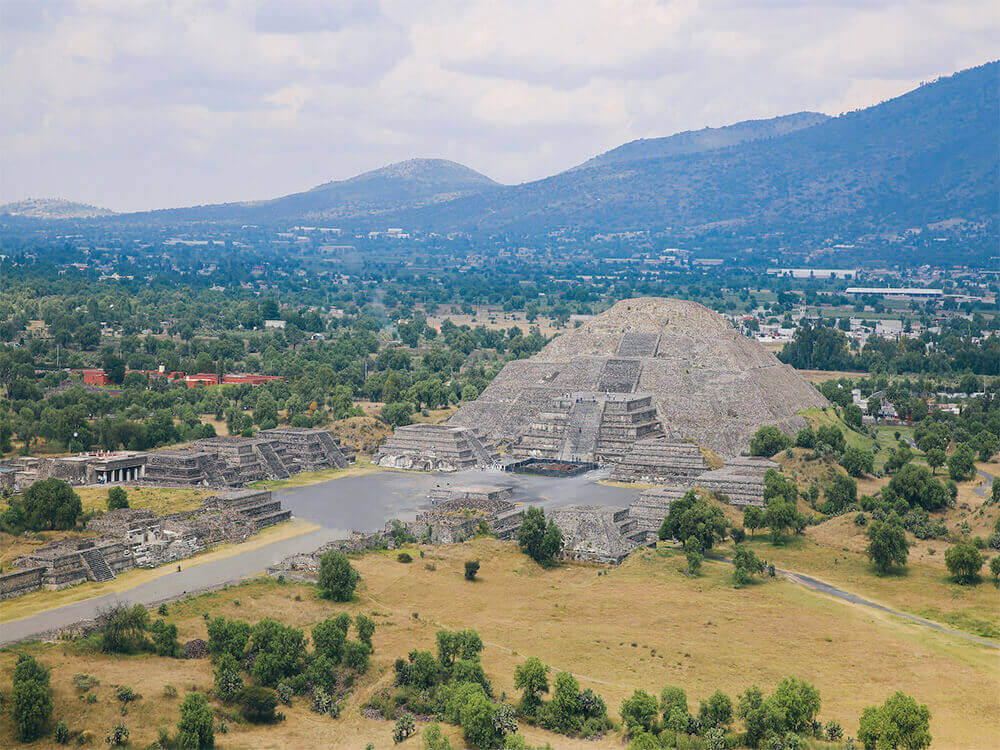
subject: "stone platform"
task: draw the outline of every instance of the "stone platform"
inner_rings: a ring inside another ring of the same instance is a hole
[[[453,472],[476,467],[499,463],[499,455],[485,445],[471,428],[440,424],[428,424],[421,423],[399,427],[387,438],[373,457],[372,462],[382,467],[444,472]]]

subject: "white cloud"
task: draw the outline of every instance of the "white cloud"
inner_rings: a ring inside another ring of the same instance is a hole
[[[808,109],[837,113],[896,95],[925,80],[991,59],[1000,20],[989,2],[729,0],[402,0],[326,2],[322,0],[217,0],[137,3],[132,0],[5,0],[0,6],[0,201],[53,194],[123,210],[275,196],[413,156],[438,156],[459,161],[502,181],[518,182],[551,174],[626,140]]]

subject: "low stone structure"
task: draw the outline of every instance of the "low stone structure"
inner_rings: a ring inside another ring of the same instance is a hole
[[[4,474],[4,484],[19,491],[37,481],[55,477],[74,485],[137,482],[145,478],[147,459],[146,454],[141,452],[102,452],[68,456],[18,457],[2,462],[0,469]]]
[[[150,568],[184,558],[223,542],[243,542],[260,529],[289,519],[291,515],[268,490],[243,490],[219,493],[205,500],[196,511],[159,516],[149,509],[124,508],[106,513],[87,523],[87,530],[98,534],[96,538],[57,542],[34,550],[14,560],[15,571],[0,576],[0,600],[42,588],[58,589],[84,582],[109,580],[122,571],[137,567]]]
[[[482,485],[437,488],[428,493],[433,505],[431,510],[418,514],[412,522],[400,522],[407,531],[420,540],[436,544],[450,544],[468,539],[476,533],[481,522],[485,522],[490,532],[501,539],[510,539],[514,537],[523,517],[523,510],[510,501],[513,491],[510,487]],[[390,531],[394,521],[386,525],[386,532]]]
[[[525,429],[511,447],[511,453],[516,458],[538,458],[607,464],[623,457],[635,442],[662,435],[663,431],[650,394],[617,393],[610,392],[579,392],[567,393],[551,401]]]
[[[617,481],[651,483],[670,482],[680,479],[692,478],[711,470],[699,446],[690,442],[679,441],[661,437],[634,443],[630,448],[612,467],[610,478]]]
[[[299,472],[348,467],[355,457],[343,449],[331,430],[282,427],[263,431],[254,437],[228,436],[202,439],[184,446],[149,452],[146,478],[152,482],[169,484],[240,487],[262,479],[282,479]]]
[[[728,460],[722,468],[704,473],[689,481],[691,486],[700,487],[709,491],[725,495],[728,503],[736,506],[754,505],[763,506],[764,476],[769,469],[779,469],[779,465],[767,459],[760,458],[739,457]]]
[[[443,472],[452,472],[499,463],[499,455],[485,445],[471,428],[438,424],[420,423],[398,427],[373,456],[373,462],[381,467]]]
[[[646,542],[646,533],[641,530],[626,508],[582,505],[555,509],[548,516],[559,528],[563,536],[563,545],[560,555],[560,559],[609,564],[619,564],[637,547]]]
[[[658,538],[658,532],[663,520],[668,514],[671,503],[684,496],[690,488],[682,486],[657,486],[644,491],[639,496],[629,507],[629,514],[636,524],[636,530],[644,533],[646,542],[655,542]]]

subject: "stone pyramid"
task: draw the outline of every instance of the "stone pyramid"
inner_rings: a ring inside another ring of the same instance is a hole
[[[754,341],[742,336],[720,315],[695,302],[661,298],[636,298],[622,301],[575,330],[562,334],[531,358],[508,363],[476,401],[464,404],[449,424],[473,427],[494,444],[513,443],[555,400],[577,392],[651,394],[666,439],[690,440],[723,456],[738,456],[760,425],[776,425],[790,434],[806,424],[798,414],[803,409],[828,405],[825,399],[800,375]]]

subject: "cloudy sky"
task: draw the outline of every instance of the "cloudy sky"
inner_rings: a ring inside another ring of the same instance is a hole
[[[27,197],[60,197],[125,210],[274,197],[415,156],[451,158],[508,184],[553,174],[628,140],[806,110],[836,114],[900,94],[924,81],[995,58],[1000,22],[994,0],[909,0],[456,0],[173,0],[0,0],[0,203]]]

